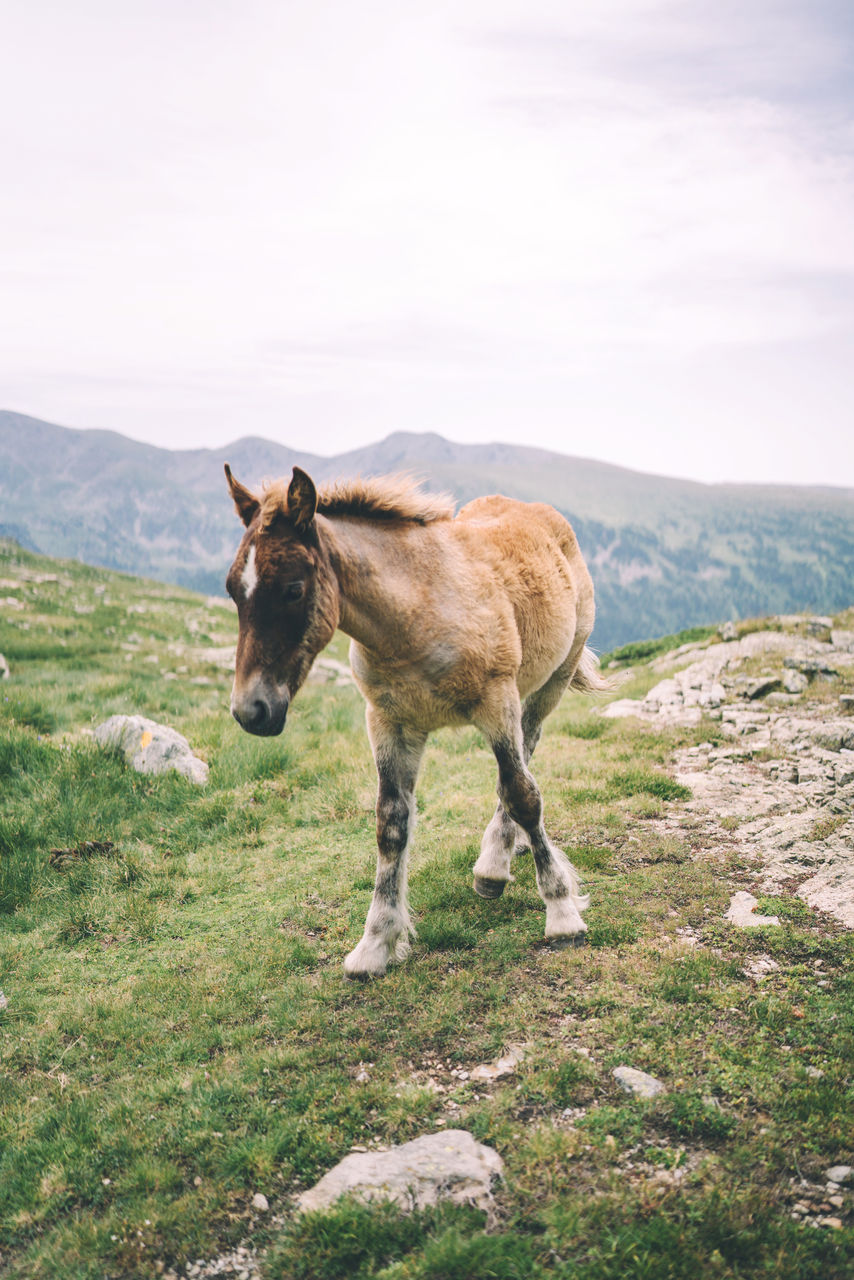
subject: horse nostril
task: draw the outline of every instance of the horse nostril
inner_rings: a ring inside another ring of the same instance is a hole
[[[265,725],[269,718],[269,709],[266,703],[260,699],[256,699],[253,705],[251,720],[250,722],[253,729],[261,728]]]

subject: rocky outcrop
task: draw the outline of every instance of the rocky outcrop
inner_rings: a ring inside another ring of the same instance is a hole
[[[807,689],[812,678],[836,675],[842,669],[854,667],[854,633],[846,631],[832,632],[830,640],[818,640],[781,631],[756,631],[738,639],[703,647],[689,646],[657,660],[652,669],[677,666],[682,668],[661,681],[641,700],[621,699],[610,704],[602,714],[610,718],[631,715],[650,722],[683,725],[698,724],[704,713],[715,711],[733,697],[747,703],[765,698],[768,694],[779,691],[795,699]],[[763,658],[771,669],[758,675],[743,674],[738,669],[752,659]]]
[[[718,722],[727,742],[707,742],[676,753],[676,778],[693,792],[686,811],[720,831],[724,819],[727,840],[760,864],[763,892],[794,891],[813,907],[829,912],[848,927],[854,927],[854,719],[848,713],[849,695],[840,696],[830,683],[854,670],[854,632],[830,629],[830,619],[796,619],[803,632],[814,621],[813,635],[761,630],[745,637],[669,656],[684,667],[660,682],[641,700],[620,699],[605,710],[606,717],[633,715],[654,726],[697,724],[705,714]]]

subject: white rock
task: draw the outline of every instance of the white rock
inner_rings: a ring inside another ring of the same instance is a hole
[[[643,716],[642,703],[639,699],[617,699],[602,710],[603,717],[610,718],[618,718],[626,716]]]
[[[767,977],[772,973],[778,971],[781,966],[769,956],[763,955],[749,959],[742,971],[745,975],[754,979],[760,981]]]
[[[745,928],[767,926],[779,926],[781,920],[776,916],[763,916],[754,914],[758,901],[753,895],[745,891],[740,891],[732,896],[729,907],[724,918],[737,926]]]
[[[0,679],[10,679],[10,671],[7,660],[4,655],[0,652]]]
[[[472,1069],[470,1077],[473,1081],[493,1081],[512,1075],[524,1056],[524,1049],[520,1046],[511,1046],[506,1054],[489,1064],[479,1064]]]
[[[837,1165],[826,1170],[824,1175],[827,1181],[839,1184],[846,1183],[851,1180],[854,1173],[854,1167],[846,1165]]]
[[[208,778],[208,765],[194,754],[186,738],[175,730],[141,716],[114,715],[95,729],[95,739],[101,746],[120,750],[137,772],[159,774],[173,769],[198,785],[204,785]]]
[[[487,1213],[488,1219],[493,1217],[492,1183],[502,1175],[503,1163],[497,1152],[479,1143],[465,1130],[451,1129],[424,1136],[384,1152],[350,1153],[314,1186],[299,1197],[298,1206],[300,1212],[324,1209],[344,1195],[351,1195],[363,1201],[381,1200],[395,1203],[404,1211],[422,1210],[444,1199],[459,1204],[471,1204]]]
[[[269,1203],[267,1198],[263,1193],[257,1192],[253,1195],[252,1202],[252,1207],[257,1210],[264,1212],[269,1211]]]
[[[640,1070],[627,1066],[619,1066],[613,1070],[612,1075],[624,1091],[637,1097],[648,1099],[652,1098],[666,1091],[665,1084],[654,1077]]]

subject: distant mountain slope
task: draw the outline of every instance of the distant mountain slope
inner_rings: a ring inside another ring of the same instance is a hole
[[[422,475],[433,488],[450,490],[461,503],[487,491],[552,503],[571,518],[594,576],[599,604],[594,642],[600,649],[722,618],[811,609],[825,611],[846,607],[854,598],[854,490],[818,487],[710,485],[644,474],[587,459],[574,458],[524,446],[455,444],[435,434],[396,433],[379,443],[330,458],[309,454],[249,436],[223,449],[170,451],[134,442],[114,432],[74,430],[0,410],[0,531],[44,552],[165,579],[206,591],[219,591],[240,533],[221,474],[226,459],[247,485],[286,473],[296,462],[319,480],[350,474],[374,474],[403,469]]]

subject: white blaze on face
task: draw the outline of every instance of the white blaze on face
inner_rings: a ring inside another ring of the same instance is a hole
[[[258,575],[255,562],[256,556],[256,549],[254,543],[250,548],[244,567],[241,578],[245,599],[249,601],[258,584]]]

